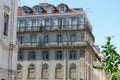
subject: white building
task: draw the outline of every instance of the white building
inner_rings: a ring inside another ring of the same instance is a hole
[[[18,50],[16,42],[16,29],[17,13],[17,0],[0,0],[0,80],[14,80],[15,76],[14,73],[15,75],[16,70],[17,52]]]
[[[41,3],[38,5],[36,5],[32,7],[25,6],[21,7],[18,8],[18,19],[17,34],[19,43],[18,62],[17,67],[18,73],[17,80],[100,80],[100,77],[97,76],[101,73],[98,71],[93,69],[92,65],[95,63],[99,62],[100,64],[100,58],[95,50],[93,46],[94,44],[94,36],[92,33],[92,27],[83,9],[81,8],[69,8],[69,6],[63,3],[56,6],[46,3]],[[94,73],[97,72],[97,74]]]

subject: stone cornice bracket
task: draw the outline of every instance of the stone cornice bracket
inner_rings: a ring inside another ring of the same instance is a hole
[[[3,6],[3,10],[8,13],[10,12],[10,10],[9,6],[8,6],[4,4]]]

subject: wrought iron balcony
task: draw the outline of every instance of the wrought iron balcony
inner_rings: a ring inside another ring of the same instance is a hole
[[[60,48],[61,46],[61,48],[68,47],[76,47],[85,46],[86,43],[82,41],[73,42],[69,41],[62,41],[61,43],[59,42],[60,43],[53,41],[51,41],[47,43],[43,42],[23,42],[19,43],[19,48],[41,48],[39,49],[44,48],[58,48],[56,47]]]
[[[84,27],[87,27],[82,24],[80,25],[81,24],[77,24],[75,25],[61,25],[47,26],[36,26],[26,27],[28,26],[22,27],[17,27],[17,31],[20,32],[24,32],[29,31],[33,32],[34,31],[46,31],[46,30],[50,31],[63,30],[74,30],[87,29]]]

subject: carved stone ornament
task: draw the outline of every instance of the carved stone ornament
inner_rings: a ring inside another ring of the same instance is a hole
[[[9,6],[8,6],[4,4],[3,9],[5,12],[9,13],[10,11],[10,10]]]

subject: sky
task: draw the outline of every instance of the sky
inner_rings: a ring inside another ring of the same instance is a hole
[[[119,44],[120,36],[120,29],[119,31],[120,27],[120,0],[74,0],[76,1],[72,0],[20,0],[19,3],[20,1],[19,5],[23,6],[24,5],[30,6],[30,7],[38,4],[43,1],[47,2],[48,3],[52,4],[56,6],[61,3],[64,3],[68,5],[70,9],[71,8],[83,8],[86,13],[87,16],[92,26],[93,30],[93,34],[95,38],[95,45],[98,45],[100,47],[105,44],[106,40],[104,39],[108,36],[112,36],[113,38],[111,42],[113,44],[118,48],[116,49],[119,54],[120,52],[120,42]]]

